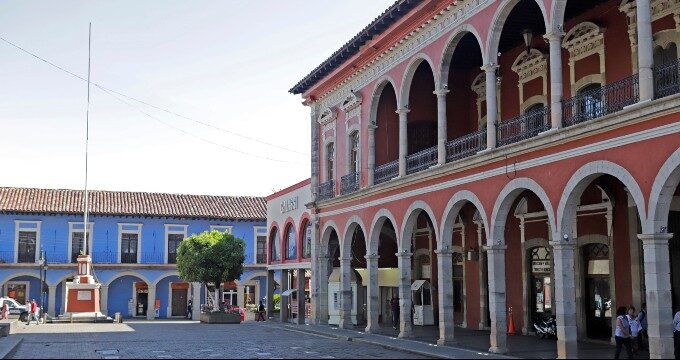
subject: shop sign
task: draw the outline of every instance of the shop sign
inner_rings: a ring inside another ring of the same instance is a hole
[[[550,273],[551,269],[551,267],[550,260],[533,260],[532,263],[532,273]]]
[[[298,208],[298,196],[281,201],[280,208],[281,213],[284,213],[295,210]]]

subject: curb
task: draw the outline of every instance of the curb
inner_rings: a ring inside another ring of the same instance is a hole
[[[0,359],[9,359],[13,356],[23,340],[23,337],[13,336],[3,338],[0,342]]]

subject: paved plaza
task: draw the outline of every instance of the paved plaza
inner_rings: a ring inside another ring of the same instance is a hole
[[[414,354],[392,350],[376,345],[338,339],[289,330],[284,332],[276,324],[248,322],[238,325],[219,325],[185,321],[130,321],[123,324],[54,324],[32,325],[28,327],[24,324],[17,325],[12,336],[19,336],[24,339],[12,358],[20,359],[41,358],[101,358],[105,359],[128,358],[340,358],[424,358]]]

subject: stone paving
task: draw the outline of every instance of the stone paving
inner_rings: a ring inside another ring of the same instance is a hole
[[[101,358],[106,359],[133,358],[311,358],[424,358],[414,354],[387,349],[380,346],[331,338],[298,331],[284,330],[268,323],[247,322],[239,325],[226,325],[204,324],[188,321],[130,321],[123,324],[47,324],[26,326],[20,323],[13,330],[13,336],[21,336],[24,340],[14,355],[18,359],[43,358]]]

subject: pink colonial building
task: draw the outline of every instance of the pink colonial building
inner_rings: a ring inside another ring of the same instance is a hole
[[[394,295],[400,298],[400,337],[413,337],[413,322],[438,325],[439,344],[454,343],[456,326],[490,330],[490,351],[505,353],[510,307],[515,328],[530,334],[533,321],[555,314],[558,332],[557,350],[560,357],[575,357],[579,339],[611,340],[618,306],[647,304],[651,357],[673,357],[672,311],[680,309],[680,72],[678,57],[680,41],[680,2],[673,0],[424,0],[399,0],[291,89],[311,109],[312,137],[311,217],[312,257],[312,323],[327,323],[337,309],[341,328],[358,324],[373,333],[391,318],[386,304]],[[412,288],[425,291],[429,282],[432,297],[412,296]],[[339,291],[332,289],[336,269],[339,273]]]

